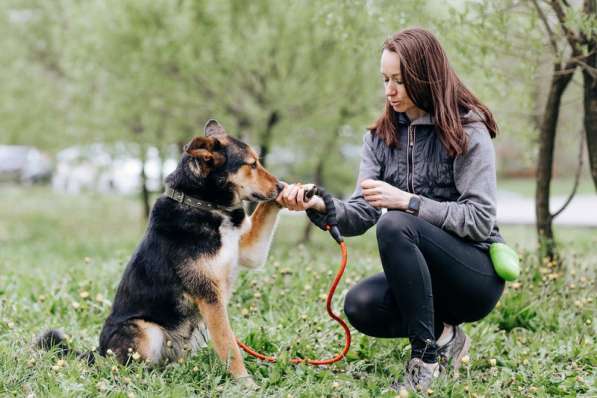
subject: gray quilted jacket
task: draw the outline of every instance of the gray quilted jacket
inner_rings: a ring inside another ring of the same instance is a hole
[[[408,192],[414,193],[421,197],[419,217],[460,237],[470,240],[472,244],[486,250],[492,242],[503,242],[496,223],[496,176],[494,147],[486,127],[476,113],[469,112],[463,116],[464,130],[468,137],[468,149],[465,154],[453,157],[449,155],[436,133],[432,115],[425,115],[411,122],[404,114],[399,113],[398,128],[400,143],[398,148],[390,148],[377,136],[368,132],[364,135],[359,172],[355,191],[348,200],[334,199],[339,229],[344,236],[360,235],[376,223],[382,212],[371,206],[362,196],[360,182],[366,179],[382,180]],[[327,216],[310,209],[306,211],[312,222],[321,227],[327,223]]]

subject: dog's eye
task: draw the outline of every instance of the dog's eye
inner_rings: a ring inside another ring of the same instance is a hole
[[[257,162],[254,162],[250,164],[250,166],[252,169],[256,169],[257,167]]]

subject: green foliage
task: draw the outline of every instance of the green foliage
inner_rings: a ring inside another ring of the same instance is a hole
[[[324,296],[339,260],[337,245],[324,233],[316,233],[312,245],[297,245],[305,218],[283,216],[267,264],[262,270],[241,272],[229,309],[234,331],[242,339],[269,354],[280,354],[281,362],[271,365],[246,357],[247,368],[261,387],[252,393],[233,383],[211,348],[203,349],[183,362],[152,369],[139,364],[128,367],[119,366],[110,358],[100,358],[96,366],[89,367],[72,356],[61,362],[54,353],[40,353],[29,347],[33,336],[48,327],[62,327],[70,336],[72,345],[81,351],[95,346],[123,268],[143,233],[139,205],[131,199],[88,194],[76,198],[40,189],[6,188],[0,212],[0,395],[15,396],[129,396],[288,396],[314,397],[329,396],[396,396],[386,387],[402,373],[410,351],[406,339],[375,339],[353,331],[353,343],[346,359],[333,366],[319,368],[287,363],[296,354],[319,357],[335,354],[342,346],[342,331],[326,317]],[[496,309],[482,321],[464,325],[473,342],[469,361],[457,382],[441,377],[430,396],[445,397],[500,396],[592,396],[596,394],[594,369],[597,364],[595,340],[597,308],[594,301],[595,265],[595,236],[582,229],[566,229],[564,269],[537,262],[532,246],[534,239],[529,227],[501,228],[508,241],[517,244],[524,263],[521,280],[508,285]],[[364,236],[348,239],[349,265],[334,301],[334,308],[340,313],[346,289],[360,279],[381,270],[373,230]]]
[[[250,1],[114,1],[97,2],[28,0],[3,2],[0,7],[1,59],[6,67],[1,77],[0,132],[3,142],[35,145],[52,150],[80,143],[100,141],[133,141],[161,148],[182,143],[200,132],[206,118],[217,117],[231,133],[265,148],[274,156],[273,171],[290,180],[310,181],[321,158],[325,157],[324,180],[333,192],[349,194],[357,165],[355,154],[347,156],[347,149],[359,147],[366,127],[379,115],[383,101],[382,85],[378,70],[381,42],[394,31],[410,26],[421,25],[434,31],[446,49],[448,56],[465,83],[494,111],[503,134],[497,144],[504,172],[530,167],[533,157],[532,147],[543,83],[540,67],[547,39],[530,4],[513,1],[466,2],[453,6],[433,0],[385,1]],[[570,21],[591,32],[595,21],[570,15]],[[278,119],[271,129],[266,128],[274,113]]]

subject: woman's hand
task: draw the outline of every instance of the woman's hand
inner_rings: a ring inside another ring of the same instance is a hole
[[[275,201],[282,206],[287,208],[292,211],[302,211],[311,208],[325,214],[326,208],[322,198],[316,195],[314,195],[307,203],[303,200],[305,192],[312,188],[313,184],[300,184],[286,184],[282,192],[281,191]]]
[[[404,191],[385,182],[377,180],[368,179],[362,181],[360,185],[362,190],[363,195],[366,201],[374,207],[378,208],[397,209],[402,210],[407,209],[412,194]]]

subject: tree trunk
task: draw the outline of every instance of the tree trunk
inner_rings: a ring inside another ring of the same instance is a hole
[[[264,167],[266,166],[267,158],[268,153],[269,155],[273,133],[273,129],[280,120],[279,112],[275,110],[270,113],[266,127],[261,136],[260,143],[260,151],[259,155],[260,157],[260,161]]]
[[[165,188],[165,184],[164,179],[165,179],[164,172],[164,151],[159,148],[159,146],[157,147],[158,153],[158,160],[159,168],[158,175],[159,183],[158,192],[163,192]]]
[[[562,95],[572,78],[575,67],[575,64],[568,63],[563,70],[560,64],[556,62],[547,101],[544,110],[539,137],[539,152],[536,176],[535,209],[536,213],[536,225],[540,252],[543,257],[547,257],[550,261],[558,259],[552,226],[553,217],[549,210],[550,198],[550,184],[552,176],[552,171],[556,133]]]
[[[591,68],[592,73],[583,67],[583,80],[584,96],[583,100],[584,106],[584,117],[583,119],[589,158],[589,164],[595,188],[597,191],[597,80],[596,76],[597,70],[597,37],[594,35],[586,38],[587,49],[589,56],[585,57],[585,62],[588,68]],[[584,6],[584,11],[587,16],[593,15],[594,17],[597,12],[596,0],[586,0]]]
[[[140,173],[141,181],[141,198],[143,206],[143,215],[146,221],[148,220],[150,212],[149,193],[147,186],[147,177],[145,172],[146,154],[146,148],[143,146],[141,146],[141,157],[140,155],[141,163],[141,175]]]

